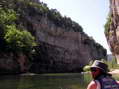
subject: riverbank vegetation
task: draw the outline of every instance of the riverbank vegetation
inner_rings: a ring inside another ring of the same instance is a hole
[[[110,61],[104,61],[109,67],[110,71],[114,69],[119,69],[119,64],[117,64],[117,60],[118,59],[114,58]]]
[[[119,64],[117,64],[116,58],[113,58],[113,59],[109,61],[102,59],[102,61],[108,65],[109,71],[111,71],[115,69],[119,69]],[[83,67],[84,72],[86,72],[90,71],[90,68],[93,62],[94,61],[89,61],[91,62],[87,65]]]

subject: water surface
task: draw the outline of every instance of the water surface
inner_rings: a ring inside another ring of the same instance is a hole
[[[17,76],[19,75],[15,76],[0,76],[0,89],[86,89],[87,85],[90,81],[91,80],[91,76],[88,74],[84,75],[77,73],[61,73],[57,74],[47,74],[31,75],[33,76],[28,75],[20,76],[22,75]]]

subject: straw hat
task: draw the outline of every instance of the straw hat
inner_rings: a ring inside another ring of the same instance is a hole
[[[101,61],[97,60],[95,60],[91,67],[91,69],[94,68],[98,68],[102,70],[102,71],[106,73],[107,72],[109,71],[108,66],[108,65]]]

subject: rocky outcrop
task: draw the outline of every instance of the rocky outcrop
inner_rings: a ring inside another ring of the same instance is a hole
[[[35,59],[33,63],[32,68],[31,68],[33,72],[38,72],[39,69],[39,72],[78,72],[82,71],[82,67],[87,64],[92,60],[97,59],[105,58],[104,54],[105,51],[101,49],[99,45],[99,50],[98,47],[94,47],[95,45],[94,43],[89,41],[89,43],[86,43],[86,41],[82,42],[79,40],[79,33],[77,34],[78,38],[77,38],[74,40],[69,40],[73,43],[69,43],[67,46],[69,45],[69,47],[65,47],[49,44],[45,42],[40,42],[41,44],[40,43],[41,48],[37,47],[37,52],[39,48],[40,52],[41,52],[40,57],[41,58],[34,57]],[[102,53],[102,54],[100,53],[101,51]],[[74,42],[71,41],[76,41]],[[74,35],[76,36],[76,34]],[[77,43],[78,42],[80,43]],[[101,55],[98,55],[99,54]]]
[[[116,58],[119,65],[119,0],[110,0],[110,12],[108,20],[105,26],[106,30],[105,33],[107,40],[108,43],[112,53]]]
[[[21,53],[22,54],[16,55],[12,53],[7,52],[9,53],[1,53],[0,51],[0,74],[16,74],[28,71],[28,64],[25,64],[29,62],[28,61],[25,55]]]
[[[37,0],[34,2],[25,2],[24,4],[24,0],[20,0],[20,2],[17,2],[13,0],[15,4],[12,5],[10,4],[7,5],[8,6],[10,5],[10,8],[13,8],[19,15],[19,19],[14,23],[16,23],[18,28],[23,28],[30,32],[35,36],[38,45],[39,46],[35,47],[35,55],[34,53],[31,61],[33,62],[29,65],[28,64],[28,57],[27,57],[22,54],[23,55],[19,54],[18,58],[14,58],[16,59],[21,71],[25,71],[29,70],[32,72],[40,73],[49,72],[79,72],[83,66],[89,63],[89,61],[102,58],[106,59],[106,49],[105,49],[99,44],[95,42],[93,38],[89,37],[88,35],[84,33],[82,28],[80,25],[73,21],[69,18],[65,17],[61,17],[60,13],[58,12],[54,9],[50,10],[46,7],[43,7],[47,5],[39,2],[37,3],[36,4]],[[13,69],[17,67],[12,66],[14,67],[11,66]],[[14,60],[11,58],[10,56],[10,60]]]
[[[33,65],[37,66],[39,65],[38,71],[42,66],[46,67],[45,65],[47,65],[47,67],[46,70],[40,70],[43,71],[49,71],[62,72],[73,71],[76,69],[81,68],[85,65],[89,63],[89,61],[97,59],[101,59],[102,58],[106,59],[106,51],[101,45],[97,43],[90,37],[82,31],[75,32],[73,28],[67,27],[58,26],[56,23],[58,23],[53,21],[48,17],[47,13],[45,16],[39,16],[38,14],[34,14],[34,16],[29,16],[29,13],[27,13],[27,16],[23,19],[29,23],[31,23],[31,25],[34,31],[34,36],[36,37],[37,41],[42,47],[43,49],[45,46],[45,50],[47,55],[46,60],[50,61],[45,63],[44,64],[39,62],[39,64],[37,65],[36,65],[38,62]],[[33,68],[33,70],[35,71],[34,69],[38,69],[37,68]],[[40,58],[36,60],[41,60]],[[31,8],[34,9],[35,9],[36,8]],[[43,52],[44,54],[46,53],[44,52]],[[34,12],[35,13],[38,11]],[[34,11],[36,10],[32,10]],[[78,29],[80,29],[79,27]],[[54,69],[55,68],[57,69]]]

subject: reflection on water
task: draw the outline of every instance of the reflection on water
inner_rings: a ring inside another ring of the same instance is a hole
[[[91,79],[90,75],[82,75],[78,73],[70,74],[66,73],[68,74],[43,74],[30,76],[26,75],[28,76],[0,76],[0,89],[86,89],[87,84],[88,84]]]

